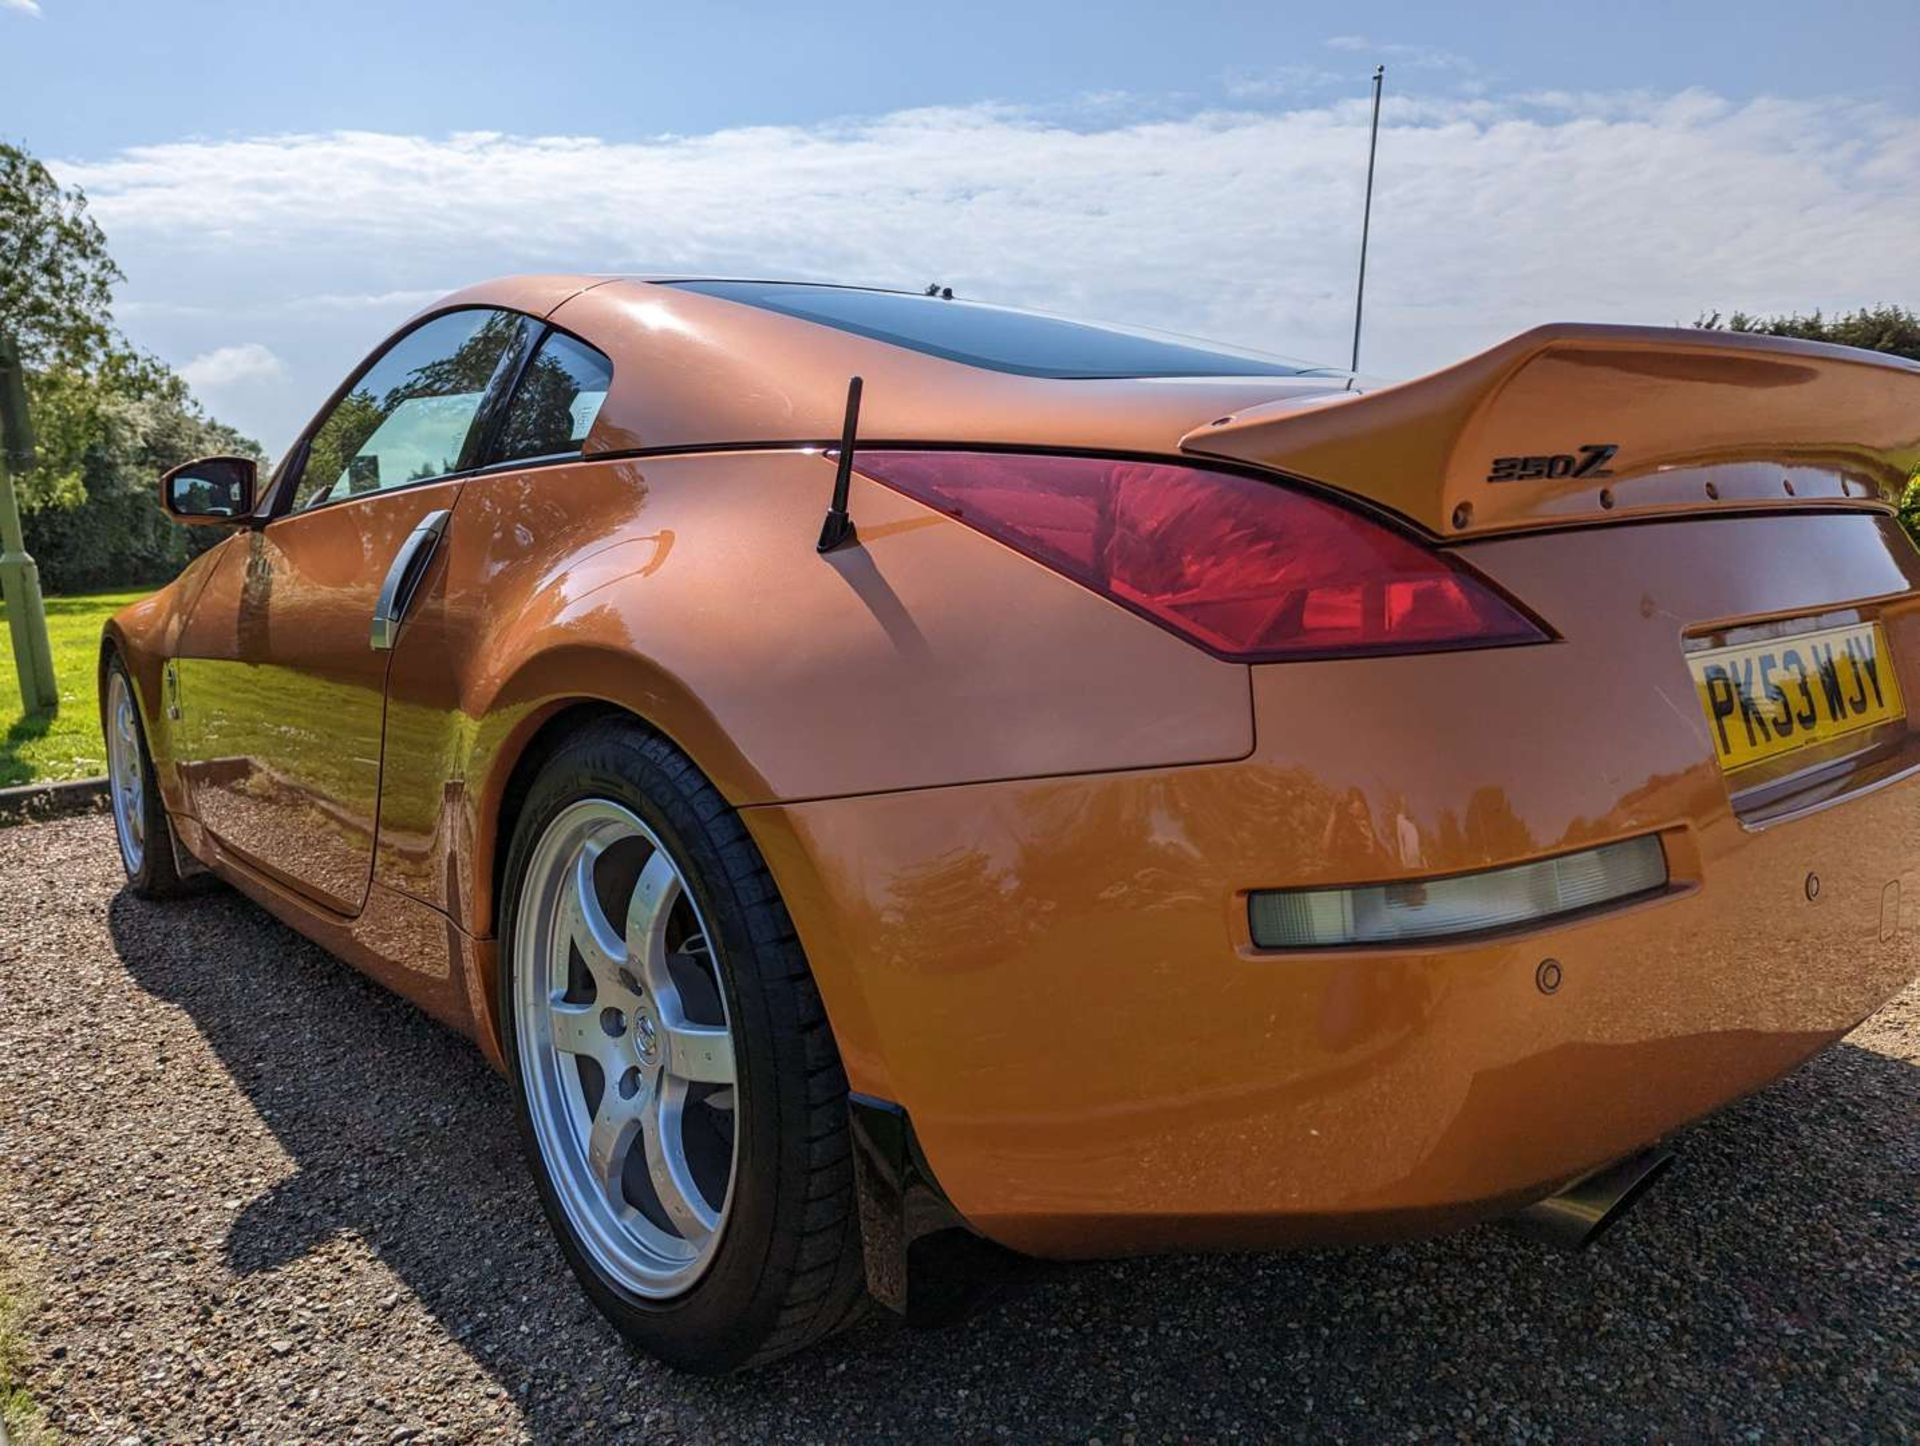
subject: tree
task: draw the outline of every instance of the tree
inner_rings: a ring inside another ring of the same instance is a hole
[[[1817,310],[1808,315],[1793,314],[1762,317],[1736,311],[1724,319],[1718,311],[1703,315],[1694,324],[1700,328],[1765,334],[1845,345],[1920,360],[1920,315],[1899,305],[1883,304],[1827,317]]]
[[[49,591],[164,581],[208,541],[172,524],[157,506],[157,474],[195,456],[219,452],[261,456],[258,446],[205,416],[182,379],[157,359],[138,353],[113,328],[110,309],[114,284],[123,278],[79,188],[60,188],[43,165],[19,147],[0,143],[0,328],[13,332],[21,345],[39,450],[36,467],[16,480],[27,544]]]
[[[0,329],[13,332],[28,370],[87,369],[99,360],[112,341],[110,306],[113,284],[125,278],[108,253],[104,232],[86,212],[85,195],[77,188],[61,188],[42,164],[19,147],[0,142]]]
[[[262,456],[257,444],[204,415],[180,378],[155,360],[117,349],[109,352],[94,375],[74,381],[68,373],[42,379],[41,396],[50,403],[73,408],[62,436],[79,445],[59,460],[76,499],[59,498],[37,504],[23,519],[28,547],[50,592],[67,592],[165,581],[198,552],[220,539],[218,529],[187,529],[172,522],[158,506],[156,480],[162,472],[198,456],[220,454]],[[50,471],[44,466],[32,476],[43,477]]]

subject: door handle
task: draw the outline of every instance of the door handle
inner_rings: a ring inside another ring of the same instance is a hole
[[[372,620],[370,647],[377,651],[390,650],[396,641],[400,627],[427,568],[450,515],[450,509],[440,509],[426,515],[399,548],[380,590]]]

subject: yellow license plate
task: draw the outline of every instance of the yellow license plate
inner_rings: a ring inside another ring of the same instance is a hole
[[[1692,653],[1687,659],[1722,768],[1730,772],[1905,717],[1904,704],[1881,624],[1874,622],[1833,628],[1760,642],[1736,645]]]

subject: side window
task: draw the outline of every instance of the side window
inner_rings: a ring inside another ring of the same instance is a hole
[[[498,363],[520,329],[521,318],[511,313],[476,309],[453,312],[426,322],[396,341],[353,386],[315,431],[293,503],[295,510],[456,472]]]
[[[613,366],[602,353],[562,333],[551,332],[522,375],[507,412],[500,442],[499,461],[578,454],[608,392]]]

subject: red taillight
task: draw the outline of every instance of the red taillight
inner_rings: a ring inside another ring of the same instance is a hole
[[[856,470],[948,514],[1224,657],[1249,662],[1351,654],[1409,652],[1543,641],[1541,628],[1453,560],[1347,508],[1280,484],[1231,473],[1167,464],[1054,455],[860,450]]]

